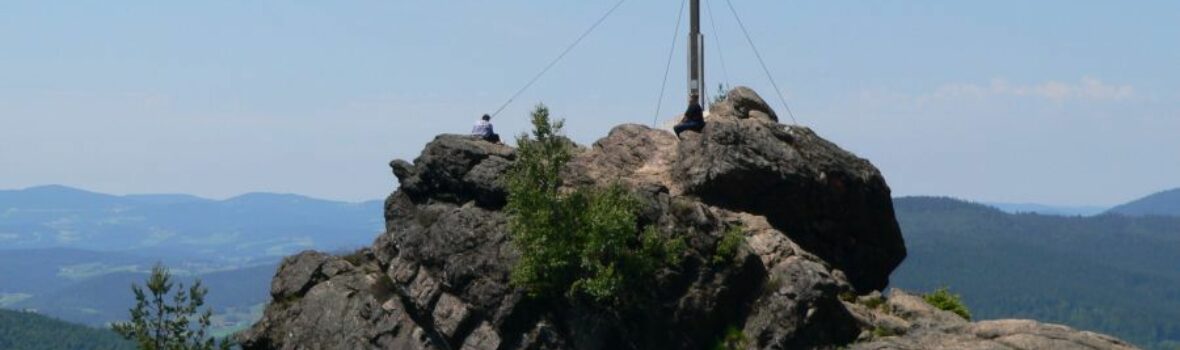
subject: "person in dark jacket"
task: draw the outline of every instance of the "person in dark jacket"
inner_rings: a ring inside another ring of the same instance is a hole
[[[477,121],[472,130],[472,135],[480,138],[486,141],[494,143],[500,143],[500,138],[498,134],[494,133],[493,126],[490,122],[490,115],[484,114],[479,121]]]
[[[674,126],[674,131],[678,138],[681,132],[688,130],[699,132],[704,128],[705,124],[703,117],[703,109],[699,102],[699,94],[690,94],[689,105],[680,123]]]

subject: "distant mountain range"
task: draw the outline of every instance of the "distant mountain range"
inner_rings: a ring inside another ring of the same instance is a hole
[[[948,198],[910,197],[895,199],[895,210],[908,248],[908,257],[892,276],[892,286],[904,289],[927,291],[946,285],[961,296],[977,318],[1029,318],[1108,333],[1148,348],[1173,349],[1180,347],[1180,267],[1180,216],[1128,216],[1109,214],[1086,217],[1071,217],[1035,214],[1009,214],[988,206]]]
[[[1090,216],[1102,214],[1114,214],[1130,216],[1147,216],[1151,215],[1164,216],[1180,216],[1180,188],[1158,192],[1124,204],[1112,207],[1094,206],[1071,206],[1051,205],[1032,203],[1020,203],[986,202],[981,203],[1012,214],[1023,213],[1034,213],[1046,215],[1071,216]]]
[[[1046,215],[1071,216],[1090,216],[1100,214],[1108,210],[1108,207],[1096,206],[1071,206],[1049,205],[1033,203],[1017,203],[985,202],[984,204],[1012,214],[1021,213],[1036,213]]]
[[[1104,213],[1122,214],[1122,216],[1169,216],[1173,217],[1180,216],[1180,189],[1155,192],[1149,196],[1134,200],[1128,203],[1112,207],[1092,205],[1053,205],[1030,203],[1008,203],[990,202],[980,203],[1008,213],[1033,213],[1048,214],[1048,216],[1083,217],[1095,216]]]
[[[1165,216],[1180,216],[1180,188],[1159,192],[1137,200],[1121,205],[1114,207],[1108,211],[1111,213],[1134,216],[1160,215]]]
[[[142,195],[116,196],[91,192],[63,186],[43,186],[19,190],[0,191],[0,248],[5,249],[72,248],[96,251],[115,252],[215,262],[261,260],[273,261],[304,249],[347,249],[369,244],[384,227],[381,201],[354,203],[330,201],[289,194],[251,193],[224,200],[212,200],[186,195]]]
[[[269,282],[279,259],[302,250],[347,251],[369,245],[384,228],[382,200],[352,203],[323,200],[289,194],[251,193],[224,200],[214,200],[180,194],[161,194],[114,196],[62,186],[45,186],[0,192],[0,308],[34,311],[65,320],[98,327],[127,318],[127,311],[133,304],[130,283],[142,283],[153,263],[162,262],[183,282],[199,277],[210,290],[207,303],[214,308],[219,331],[232,330],[253,322],[268,299]]]

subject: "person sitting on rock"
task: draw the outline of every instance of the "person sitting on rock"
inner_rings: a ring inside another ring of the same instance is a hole
[[[699,95],[696,93],[691,93],[689,100],[689,105],[680,123],[674,126],[674,131],[678,138],[681,132],[688,130],[699,132],[704,128],[705,124],[703,117],[703,109],[699,102]]]
[[[491,117],[490,115],[484,114],[475,124],[472,130],[472,135],[489,142],[496,143],[500,143],[500,138],[498,134],[494,133],[493,126],[490,121]]]

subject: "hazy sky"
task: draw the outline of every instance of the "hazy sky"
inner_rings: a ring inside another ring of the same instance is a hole
[[[381,198],[397,185],[386,163],[393,158],[412,159],[436,133],[466,133],[478,115],[493,111],[616,1],[403,1],[8,1],[0,2],[0,189],[59,183],[109,193],[182,192],[217,198],[253,191],[290,192],[348,201]],[[1180,184],[1180,1],[770,1],[732,0],[801,123],[879,166],[896,195],[935,194],[979,200],[1060,204],[1113,204]],[[652,123],[680,0],[630,0],[549,73],[493,121],[504,136],[526,131],[528,109],[542,101],[567,122],[567,133],[580,143],[591,143],[619,123]],[[785,115],[723,0],[708,0],[718,31],[705,14],[710,82],[752,86]],[[680,36],[660,119],[671,119],[684,107],[684,35]]]

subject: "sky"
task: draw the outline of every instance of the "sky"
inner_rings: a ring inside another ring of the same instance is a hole
[[[106,193],[188,193],[217,199],[255,191],[295,193],[350,202],[382,198],[397,187],[387,163],[394,158],[412,160],[437,133],[465,133],[480,114],[493,112],[617,1],[316,1],[205,1],[8,1],[0,2],[0,190],[58,183]],[[990,202],[1030,202],[1063,205],[1113,205],[1180,184],[1180,1],[774,1],[731,0],[799,123],[873,163],[882,170],[895,195],[942,195]],[[621,123],[662,124],[682,112],[685,87],[684,25],[675,28],[681,0],[628,0],[561,61],[492,120],[505,137],[527,131],[528,113],[537,102],[548,105],[575,141],[587,145]],[[708,84],[748,85],[782,114],[783,107],[724,0],[704,0]],[[666,93],[659,95],[674,33],[678,33]]]

